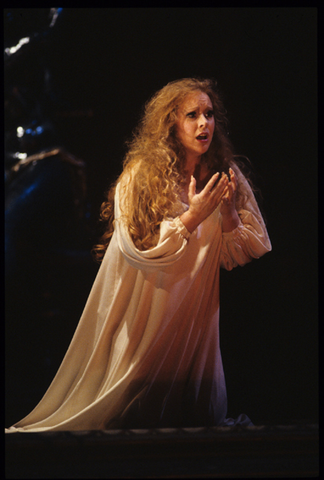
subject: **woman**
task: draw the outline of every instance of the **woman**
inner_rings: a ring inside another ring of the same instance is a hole
[[[188,427],[222,425],[237,423],[251,424],[247,416],[240,416],[236,421],[226,418],[227,408],[226,390],[219,344],[219,276],[220,266],[230,270],[238,265],[243,265],[271,250],[271,246],[265,226],[250,186],[238,167],[226,130],[226,121],[224,108],[212,82],[208,80],[183,79],[168,84],[147,103],[142,120],[129,146],[122,173],[102,206],[101,218],[108,223],[100,244],[94,248],[94,255],[102,263],[72,341],[59,370],[44,397],[32,412],[7,431],[79,430],[123,428]]]

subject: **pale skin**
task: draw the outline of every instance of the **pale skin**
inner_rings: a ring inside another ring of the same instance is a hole
[[[208,95],[203,92],[197,91],[188,95],[179,108],[178,117],[176,124],[177,134],[186,150],[186,166],[187,184],[184,193],[184,200],[189,204],[189,209],[179,218],[191,234],[220,204],[220,212],[222,216],[222,232],[230,232],[238,226],[240,220],[235,207],[235,201],[237,186],[237,179],[235,173],[232,169],[229,170],[230,180],[223,172],[218,183],[214,186],[220,175],[219,171],[206,182],[210,172],[200,164],[202,154],[206,152],[210,145],[215,126],[212,103]],[[201,133],[205,134],[205,138],[199,137]],[[204,185],[200,190],[199,184]]]

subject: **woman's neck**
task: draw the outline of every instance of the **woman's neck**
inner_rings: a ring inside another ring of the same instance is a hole
[[[184,203],[188,204],[188,190],[191,179],[192,174],[196,180],[196,192],[199,193],[204,187],[208,181],[211,177],[211,173],[205,163],[200,163],[201,157],[198,158],[200,159],[196,159],[190,163],[187,158],[185,170],[186,176],[186,184],[182,193],[181,198]]]
[[[202,156],[196,157],[197,156],[192,157],[188,157],[188,155],[186,159],[185,169],[186,175],[190,182],[191,175],[195,175],[194,174],[198,167],[199,168],[201,157]]]

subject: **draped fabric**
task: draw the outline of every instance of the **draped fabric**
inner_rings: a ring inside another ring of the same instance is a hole
[[[152,428],[210,426],[232,424],[236,421],[227,418],[227,401],[219,338],[219,275],[220,267],[230,270],[260,257],[271,250],[271,244],[260,212],[250,187],[241,173],[237,172],[239,181],[243,184],[247,197],[239,212],[240,224],[232,232],[222,233],[222,220],[219,207],[190,234],[177,216],[162,222],[156,245],[149,250],[141,251],[135,247],[120,214],[120,204],[123,200],[121,185],[117,185],[115,201],[115,230],[95,280],[80,320],[67,352],[55,377],[41,401],[29,415],[8,429],[7,432],[34,432],[48,430],[82,430],[124,428]],[[243,415],[237,421],[248,425],[249,419]]]

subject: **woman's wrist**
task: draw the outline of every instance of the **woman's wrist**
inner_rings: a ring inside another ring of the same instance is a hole
[[[225,234],[226,233],[233,231],[240,223],[240,219],[238,214],[236,210],[235,210],[226,214],[222,214],[222,230]]]
[[[197,228],[200,223],[200,222],[197,217],[190,212],[190,210],[185,211],[180,217],[180,219],[183,224],[190,233],[194,233],[192,232]]]

